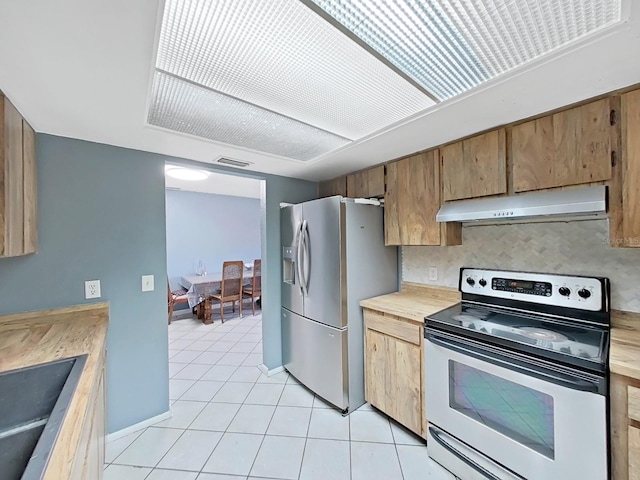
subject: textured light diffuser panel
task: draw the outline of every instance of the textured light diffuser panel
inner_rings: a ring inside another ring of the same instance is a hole
[[[349,139],[338,136],[228,96],[160,72],[156,72],[154,82],[153,97],[148,118],[150,124],[180,132],[230,144],[304,161],[311,159],[349,143]]]
[[[423,110],[435,103],[427,95],[298,0],[166,0],[156,65],[158,69],[214,90],[352,140],[361,138]]]
[[[450,0],[446,1],[424,0],[303,0],[314,3],[395,66],[440,100],[449,98],[595,31],[621,20],[621,0]]]

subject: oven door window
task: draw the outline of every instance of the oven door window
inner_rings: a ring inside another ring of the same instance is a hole
[[[549,458],[554,460],[554,420],[553,397],[544,393],[449,359],[449,407],[475,420],[525,446]]]

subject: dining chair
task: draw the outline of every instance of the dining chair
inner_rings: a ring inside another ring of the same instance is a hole
[[[174,310],[175,304],[188,303],[187,290],[183,289],[172,291],[170,287],[169,281],[167,278],[168,303],[168,324],[171,324],[172,316]]]
[[[214,300],[220,302],[220,309],[221,321],[224,322],[224,312],[223,303],[232,301],[232,311],[235,312],[235,302],[238,301],[239,305],[239,313],[242,318],[242,290],[244,265],[242,261],[225,261],[223,263],[221,285],[220,291],[209,296],[209,300]]]
[[[256,298],[261,297],[261,259],[255,259],[253,265],[253,275],[251,283],[243,286],[242,292],[243,298],[251,298],[252,304],[252,315],[255,316],[255,312]]]

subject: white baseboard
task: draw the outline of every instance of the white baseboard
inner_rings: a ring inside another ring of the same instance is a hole
[[[264,364],[260,364],[258,367],[261,372],[267,376],[271,376],[281,372],[284,371],[284,367],[282,366],[269,370]]]
[[[110,442],[116,440],[125,436],[129,434],[153,425],[167,419],[172,418],[172,413],[170,409],[168,411],[156,416],[150,418],[125,428],[109,434],[106,437],[106,442]]]

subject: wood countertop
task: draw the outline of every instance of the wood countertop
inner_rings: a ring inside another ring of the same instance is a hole
[[[424,321],[424,317],[449,307],[460,302],[460,295],[457,289],[433,286],[407,282],[403,282],[401,291],[364,300],[359,303],[362,307],[383,312],[408,319],[423,325]]]
[[[613,310],[611,316],[611,321],[612,327],[611,332],[610,355],[610,372],[640,380],[640,313],[636,313],[619,311]]]
[[[460,295],[458,291],[452,288],[431,286],[407,282],[403,282],[401,291],[361,301],[360,305],[365,308],[379,311],[408,319],[414,322],[422,324],[425,316],[446,308],[460,301]],[[610,372],[640,380],[640,313],[612,310],[611,317]]]
[[[97,303],[64,308],[0,316],[0,372],[84,354],[88,355],[87,360],[54,447],[43,480],[59,480],[69,478],[90,400],[97,386],[103,364],[109,313],[107,303]]]

